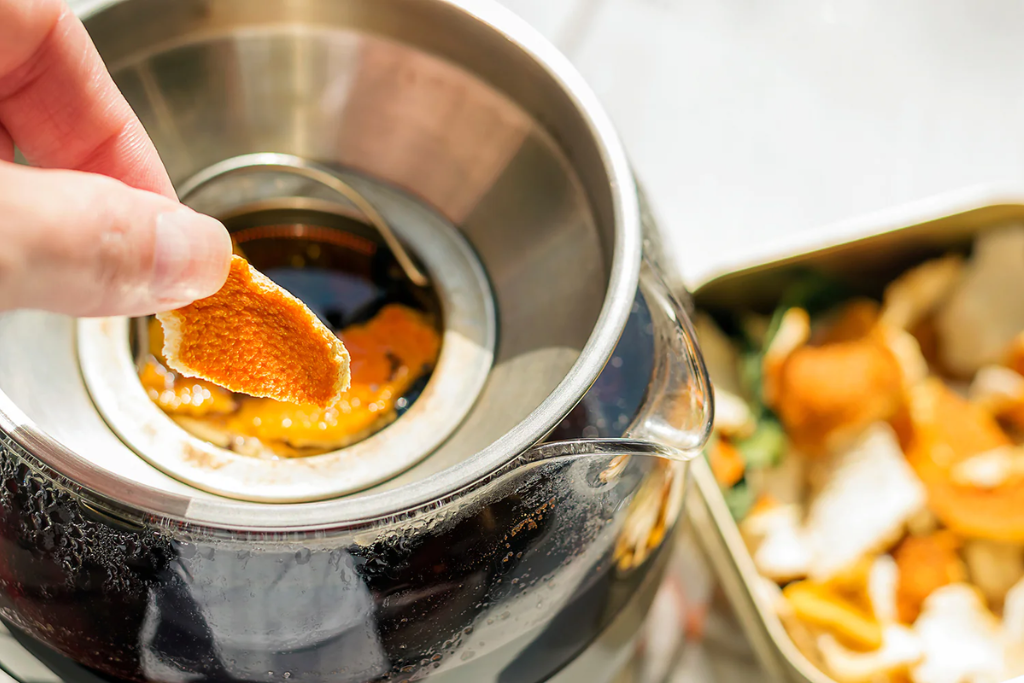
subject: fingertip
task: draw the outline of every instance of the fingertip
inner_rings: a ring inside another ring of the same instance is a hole
[[[232,245],[227,229],[216,219],[181,206],[175,209],[161,213],[156,218],[153,265],[150,293],[153,300],[161,310],[173,309],[214,294],[222,287],[227,277],[232,253]]]
[[[0,220],[0,309],[32,308],[79,316],[142,315],[172,309],[217,292],[227,278],[232,252],[231,239],[224,225],[156,193],[135,189],[109,177],[70,171],[42,170],[0,162],[0,193],[4,210]]]

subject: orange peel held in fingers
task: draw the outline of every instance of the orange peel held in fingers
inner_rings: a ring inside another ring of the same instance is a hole
[[[349,355],[342,342],[302,303],[236,255],[232,257],[230,271],[224,286],[215,294],[174,311],[158,314],[164,333],[163,355],[171,369],[187,377],[197,377],[236,392],[292,403],[326,406],[337,399],[350,385]]]

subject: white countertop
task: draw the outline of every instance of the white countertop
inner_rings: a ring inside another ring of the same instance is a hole
[[[1024,3],[1008,0],[924,0],[839,2],[834,0],[715,0],[502,0],[556,43],[574,62],[599,95],[617,125],[689,281],[696,282],[717,266],[763,252],[776,240],[812,233],[833,222],[971,185],[1024,185]]]

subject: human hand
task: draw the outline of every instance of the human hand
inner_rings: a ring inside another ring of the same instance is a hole
[[[230,239],[223,225],[180,204],[151,140],[110,77],[82,24],[61,0],[0,0],[0,310],[34,308],[80,316],[141,315],[175,308],[218,291],[226,279],[231,257]],[[15,144],[29,162],[38,169],[13,164]]]

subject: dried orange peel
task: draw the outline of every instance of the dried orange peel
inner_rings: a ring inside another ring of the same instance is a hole
[[[165,335],[163,354],[170,368],[183,376],[200,378],[235,392],[297,404],[311,404],[324,407],[336,400],[350,385],[349,355],[340,339],[328,330],[307,307],[236,255],[232,257],[230,270],[224,286],[215,294],[174,311],[158,314]]]
[[[1011,441],[993,417],[983,409],[958,396],[938,380],[931,379],[914,389],[911,396],[905,448],[908,461],[927,487],[930,510],[953,532],[966,537],[1017,543],[1024,542],[1024,475],[1015,475],[993,487],[972,486],[959,483],[954,475],[959,464],[981,454],[1012,445]]]
[[[817,347],[806,346],[796,351],[787,359],[779,378],[779,398],[774,406],[790,437],[800,450],[810,455],[823,455],[861,432],[870,424],[887,419],[897,411],[901,398],[901,370],[897,360],[886,346],[871,337]]]
[[[224,428],[230,433],[258,438],[266,443],[285,442],[296,448],[339,448],[361,439],[395,417],[396,404],[428,367],[433,365],[439,352],[440,338],[424,315],[400,305],[387,305],[368,323],[350,327],[339,333],[351,354],[352,384],[344,396],[327,406],[295,405],[264,399],[247,399],[240,402],[240,408],[223,422]]]
[[[989,611],[979,591],[969,584],[955,583],[936,589],[924,602],[921,613],[912,630],[921,642],[923,658],[910,672],[913,683],[947,683],[951,681],[1003,681],[1015,676],[1006,670],[1006,645],[998,618]]]
[[[861,340],[876,330],[880,320],[880,307],[875,301],[868,299],[855,299],[846,304],[827,320],[822,329],[816,329],[811,341],[816,346]]]
[[[140,375],[140,380],[150,399],[168,414],[174,416],[200,417],[230,413],[236,409],[236,403],[231,393],[222,388],[198,378],[183,380],[158,363],[151,361],[146,363]]]
[[[810,345],[809,316],[801,309],[791,309],[783,316],[779,330],[764,357],[763,366],[765,401],[779,417],[794,445],[805,454],[820,457],[844,445],[872,423],[889,418],[896,412],[902,399],[903,371],[899,361],[890,348],[883,330],[877,326],[877,305],[856,300],[839,313],[835,321]]]
[[[140,375],[140,380],[149,397],[169,415],[199,418],[209,415],[218,415],[230,413],[236,409],[237,405],[231,393],[223,388],[198,378],[184,379],[167,369],[163,355],[164,338],[161,324],[154,319],[148,322],[148,337],[150,358],[144,365]]]
[[[960,540],[949,531],[943,530],[923,536],[908,536],[895,550],[893,554],[899,571],[897,591],[897,605],[899,620],[906,624],[913,624],[921,611],[922,604],[931,593],[944,586],[965,581],[967,577],[966,568],[958,553],[960,546]]]
[[[719,439],[713,446],[708,454],[709,464],[716,479],[720,486],[727,487],[733,486],[743,478],[745,471],[745,463],[742,455],[736,447],[724,439]]]
[[[860,651],[874,650],[882,645],[882,627],[872,614],[825,585],[808,580],[789,584],[783,590],[783,594],[796,617],[803,621],[833,634],[847,646]]]

